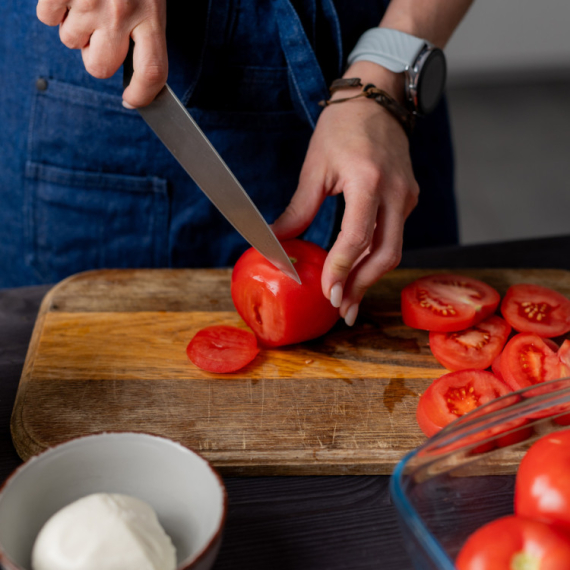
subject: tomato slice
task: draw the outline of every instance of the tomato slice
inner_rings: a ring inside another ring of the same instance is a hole
[[[563,335],[570,331],[570,300],[563,295],[551,289],[541,286],[529,284],[517,284],[509,288],[501,304],[501,312],[509,324],[517,331],[533,333],[539,336],[548,338]]]
[[[476,370],[463,370],[446,374],[435,380],[422,395],[419,402],[416,415],[419,426],[426,436],[431,436],[456,419],[486,403],[510,392],[509,387],[488,371]]]
[[[504,381],[500,368],[501,357],[500,353],[493,361],[491,367],[492,369],[492,373],[499,379],[503,381]]]
[[[511,327],[501,318],[497,316],[491,316],[477,325],[461,331],[444,333],[431,331],[429,335],[430,348],[434,356],[443,366],[453,371],[468,369],[487,369],[501,352],[511,331]]]
[[[564,533],[546,523],[517,516],[507,516],[495,520],[483,526],[470,535],[460,551],[455,563],[457,570],[495,570],[538,569],[561,570],[570,568],[570,541]]]
[[[187,346],[187,355],[191,362],[200,368],[209,372],[218,373],[228,373],[237,371],[251,362],[259,352],[255,335],[248,331],[231,326],[217,325],[204,328],[195,335]]]
[[[569,352],[570,342],[566,341],[556,353],[552,348],[552,341],[547,342],[537,335],[528,333],[519,333],[509,340],[502,353],[500,364],[503,380],[513,391],[547,381],[570,375],[570,356]]]
[[[437,274],[421,278],[409,284],[402,290],[401,299],[402,316],[405,324],[414,328],[442,332],[451,332],[466,329],[482,321],[495,312],[500,300],[498,292],[487,284],[475,279],[458,275],[448,274]]]

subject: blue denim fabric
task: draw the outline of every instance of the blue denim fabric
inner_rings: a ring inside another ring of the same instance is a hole
[[[0,8],[0,287],[53,282],[79,271],[103,267],[202,267],[231,265],[248,246],[203,195],[135,112],[121,106],[122,72],[103,82],[86,74],[78,51],[70,51],[60,43],[57,29],[46,27],[35,18],[35,0],[2,0]],[[377,0],[364,0],[356,10],[347,0],[277,0],[194,0],[195,17],[188,21],[185,2],[169,0],[168,9],[169,84],[181,98],[268,221],[273,221],[283,210],[294,192],[311,133],[320,110],[316,102],[326,96],[326,86],[339,75],[344,56],[362,32],[380,22],[383,8]],[[416,131],[412,145],[416,171],[425,200],[429,226],[420,214],[411,244],[431,245],[456,239],[441,228],[454,226],[450,143],[444,105]],[[325,247],[333,236],[336,202],[329,198],[305,236]],[[452,211],[442,213],[442,203]]]

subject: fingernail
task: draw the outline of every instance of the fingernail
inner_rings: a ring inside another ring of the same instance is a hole
[[[341,306],[343,292],[342,283],[335,283],[332,287],[330,293],[330,301],[333,307],[338,308]]]
[[[349,308],[346,313],[345,318],[345,322],[348,326],[352,327],[354,324],[356,320],[358,314],[359,306],[358,304],[354,304],[349,307]]]
[[[127,102],[123,100],[122,103],[123,107],[127,109],[131,110],[135,109],[135,107],[131,105]]]

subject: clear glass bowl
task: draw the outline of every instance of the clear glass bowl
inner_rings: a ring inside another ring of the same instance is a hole
[[[529,446],[546,433],[568,428],[570,424],[570,377],[533,386],[507,395],[492,401],[455,421],[402,459],[395,469],[390,482],[390,494],[397,511],[398,518],[408,553],[416,570],[456,570],[453,561],[468,536],[485,523],[513,512],[514,477],[502,477],[501,475],[515,474],[519,463]]]

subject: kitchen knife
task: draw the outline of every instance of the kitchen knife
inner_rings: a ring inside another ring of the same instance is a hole
[[[300,279],[292,263],[274,234],[253,202],[181,102],[166,84],[152,103],[137,110],[145,121],[164,144],[198,186],[237,231],[260,253],[285,274],[301,285]],[[133,75],[132,44],[124,64],[124,87],[128,86]]]

